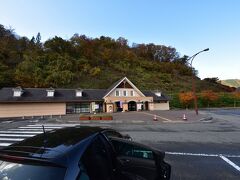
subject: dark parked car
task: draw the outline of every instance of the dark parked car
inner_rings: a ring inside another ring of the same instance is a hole
[[[62,179],[71,180],[154,180],[169,179],[171,169],[170,165],[163,161],[165,153],[137,143],[128,140],[129,138],[112,129],[106,129],[98,127],[93,127],[75,126],[77,127],[72,127],[46,132],[12,145],[0,150],[0,180],[47,180],[49,179],[58,180]]]

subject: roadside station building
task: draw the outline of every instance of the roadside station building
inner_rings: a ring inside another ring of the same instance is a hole
[[[124,112],[128,111],[157,110],[169,110],[169,98],[160,91],[140,91],[126,76],[115,83],[108,89],[60,89],[48,88],[50,89],[42,88],[24,88],[19,87],[13,88],[2,88],[0,91],[0,118],[12,117],[39,116],[43,116],[60,115],[82,113],[105,112],[111,113],[120,111]]]

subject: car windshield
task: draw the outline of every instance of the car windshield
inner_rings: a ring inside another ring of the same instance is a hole
[[[49,166],[34,165],[28,164],[21,164],[3,161],[0,161],[0,180],[41,180],[64,179],[65,171],[66,171],[65,168],[64,168]]]

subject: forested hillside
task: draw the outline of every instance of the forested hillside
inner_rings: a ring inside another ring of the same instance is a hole
[[[191,79],[192,71],[187,62],[187,56],[180,56],[174,47],[168,47],[163,45],[147,44],[134,44],[130,46],[127,39],[121,37],[117,39],[102,36],[98,38],[91,38],[84,35],[74,34],[68,41],[57,36],[42,43],[40,33],[30,39],[18,35],[12,30],[0,25],[0,87],[8,86],[37,87],[69,87],[73,88],[77,87],[86,88],[108,88],[111,84],[126,75],[132,81],[141,89],[155,90],[160,89],[169,92],[178,92],[191,90]],[[209,81],[209,79],[201,80],[195,75],[198,92],[205,89],[211,89],[215,91],[232,91],[227,86],[223,86],[216,82]],[[194,75],[198,72],[194,69]]]
[[[220,80],[219,82],[224,85],[237,88],[240,87],[240,79],[228,79],[226,80]]]

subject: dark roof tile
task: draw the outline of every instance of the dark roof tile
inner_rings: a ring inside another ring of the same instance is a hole
[[[103,101],[103,98],[105,94],[110,90],[106,89],[83,89],[82,96],[83,97],[77,97],[76,94],[76,89],[55,89],[54,97],[47,97],[47,89],[43,88],[25,88],[23,93],[21,97],[13,97],[13,93],[12,88],[2,88],[0,91],[0,102],[4,103],[17,102],[71,102],[92,101]],[[143,95],[153,97],[154,101],[162,100],[163,101],[170,100],[170,98],[162,93],[162,96],[156,96],[154,92],[152,91],[143,91]]]
[[[76,93],[75,89],[55,89],[54,97],[47,97],[47,93],[46,89],[42,88],[28,88],[24,89],[24,92],[21,97],[13,97],[13,95],[12,88],[2,88],[0,91],[0,102],[64,102],[85,101],[95,101],[104,100],[102,99],[107,90],[103,89],[84,89],[82,95],[82,97],[76,97]]]

